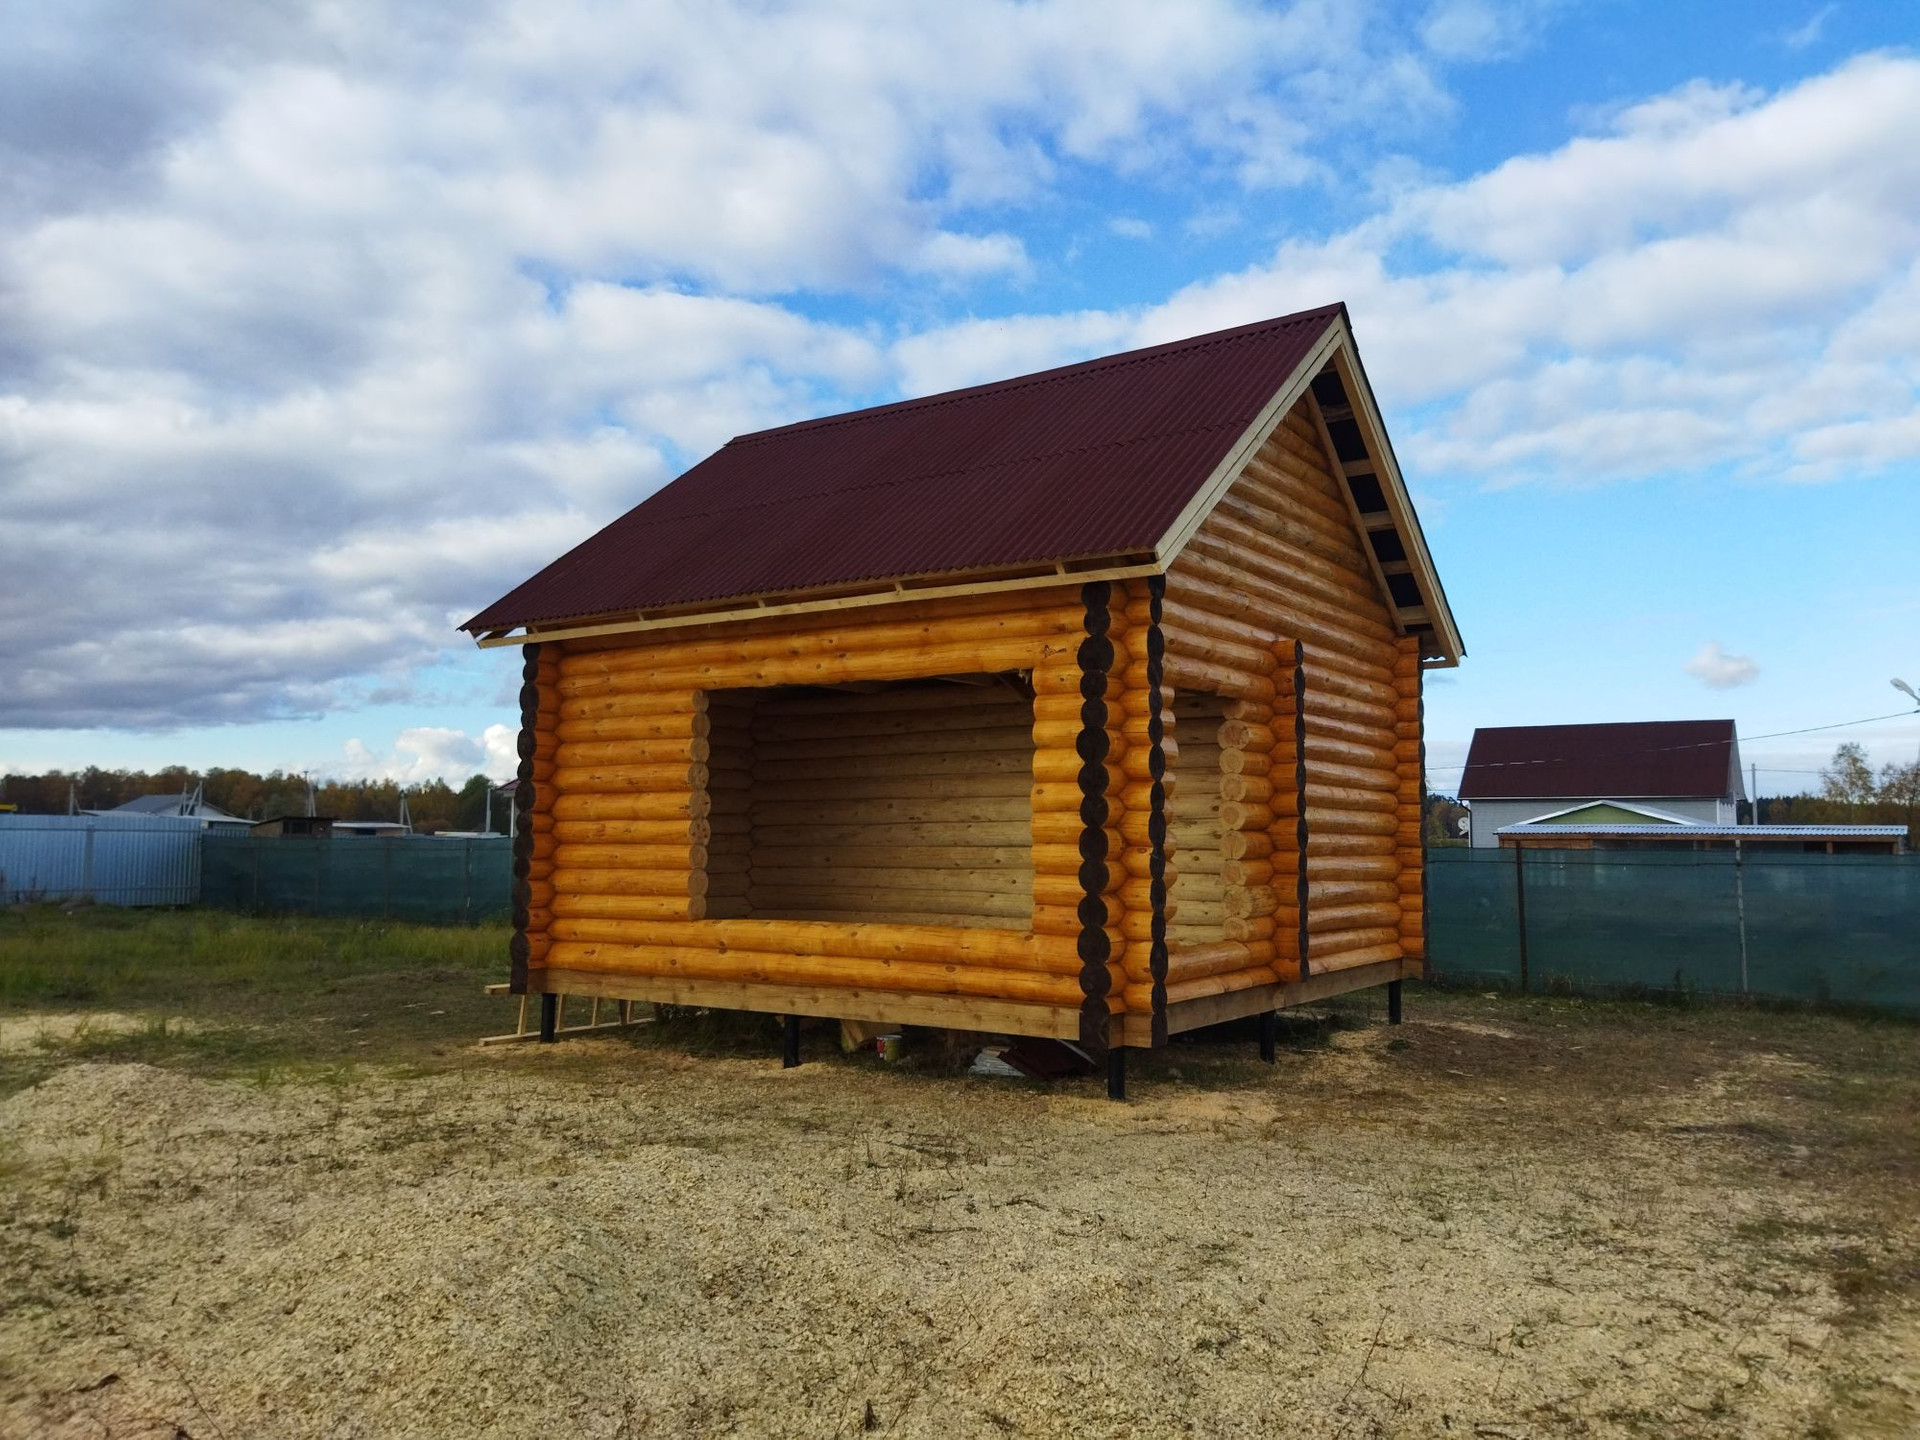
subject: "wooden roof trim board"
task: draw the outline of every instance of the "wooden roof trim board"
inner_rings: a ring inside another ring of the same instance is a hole
[[[1421,604],[1400,603],[1371,539],[1371,512],[1361,512],[1350,483],[1341,486],[1376,580],[1397,629],[1431,628],[1438,652],[1423,659],[1431,667],[1456,665],[1465,651],[1358,356],[1346,315],[1341,311],[1203,483],[1149,555],[1092,556],[1056,561],[1051,568],[1024,564],[1006,572],[952,573],[889,577],[865,585],[835,586],[828,593],[737,596],[706,604],[654,611],[586,616],[490,630],[476,638],[482,648],[832,611],[1045,586],[1067,581],[1115,580],[1165,573],[1293,406],[1306,398],[1332,468],[1349,481],[1372,474],[1386,498],[1388,518],[1408,559],[1392,564],[1391,573],[1406,574],[1418,588]],[[1364,461],[1341,462],[1312,385],[1327,372],[1338,376],[1368,454]]]

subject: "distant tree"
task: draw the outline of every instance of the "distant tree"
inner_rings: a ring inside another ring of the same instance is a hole
[[[1845,742],[1837,747],[1829,764],[1821,773],[1822,794],[1826,799],[1847,805],[1851,814],[1853,807],[1875,800],[1878,787],[1864,748],[1856,742]]]
[[[1463,843],[1463,823],[1470,817],[1470,809],[1452,796],[1428,792],[1425,797],[1422,831],[1423,842],[1429,845]]]
[[[1910,841],[1916,838],[1916,819],[1920,814],[1920,759],[1903,764],[1889,763],[1880,770],[1876,798],[1884,805],[1897,807],[1903,813],[1909,832]]]

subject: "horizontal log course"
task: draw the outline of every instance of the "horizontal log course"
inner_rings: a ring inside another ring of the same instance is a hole
[[[572,741],[563,743],[559,751],[561,763],[570,769],[604,766],[684,766],[707,761],[711,749],[706,737],[690,737],[649,741],[633,740]]]
[[[1330,914],[1340,907],[1371,906],[1398,908],[1400,895],[1397,885],[1389,880],[1339,880],[1322,878],[1319,867],[1314,867],[1309,876],[1308,896],[1310,905]]]
[[[1399,946],[1398,928],[1395,924],[1309,933],[1309,960],[1317,967],[1320,958],[1356,949],[1383,946]]]
[[[1274,693],[1273,680],[1267,675],[1247,673],[1184,655],[1169,653],[1163,663],[1163,679],[1165,683],[1178,688],[1262,701],[1271,700]]]
[[[1242,571],[1228,561],[1189,548],[1180,555],[1170,574],[1170,592],[1188,602],[1255,625],[1266,623],[1281,634],[1294,637],[1322,651],[1345,653],[1371,666],[1382,665],[1385,648],[1393,642],[1394,630],[1386,619],[1307,594],[1291,586]]]
[[[561,767],[552,780],[561,795],[604,795],[630,793],[668,793],[698,789],[706,784],[708,777],[707,767],[700,763],[660,764],[644,765],[598,765]]]
[[[1021,644],[1032,639],[1078,637],[1080,620],[1065,610],[1053,608],[998,615],[957,615],[949,619],[900,622],[890,620],[846,621],[831,629],[809,631],[798,627],[779,637],[654,638],[624,648],[569,656],[562,673],[564,678],[606,678],[634,682],[667,672],[744,669],[842,659],[855,655],[912,654],[960,646]]]
[[[1307,715],[1307,751],[1310,759],[1317,745],[1324,740],[1339,740],[1370,748],[1383,748],[1391,742],[1391,730],[1373,721],[1351,719],[1341,715],[1315,710],[1310,697]]]
[[[707,866],[709,855],[707,847],[690,843],[683,836],[678,843],[656,844],[567,843],[556,846],[552,857],[556,866],[567,869],[643,869],[651,871],[696,870]]]
[[[1271,583],[1287,585],[1299,599],[1310,598],[1335,607],[1363,607],[1366,614],[1382,611],[1378,589],[1370,575],[1361,575],[1318,561],[1308,553],[1261,536],[1223,516],[1218,525],[1209,524],[1193,537],[1188,547],[1195,555],[1213,559]]]
[[[1312,879],[1317,882],[1367,881],[1397,883],[1403,864],[1397,854],[1384,851],[1376,855],[1348,855],[1332,854],[1313,859],[1311,870]]]
[[[556,820],[657,820],[703,818],[711,811],[711,798],[703,791],[682,790],[678,792],[600,793],[559,794],[552,802],[551,811]]]
[[[1167,657],[1187,666],[1196,662],[1216,667],[1220,672],[1249,677],[1270,677],[1277,664],[1269,643],[1249,644],[1226,638],[1214,632],[1218,627],[1202,630],[1166,622],[1162,627]]]
[[[1228,974],[1201,977],[1167,986],[1166,1001],[1171,1006],[1213,995],[1226,994],[1278,983],[1277,973],[1272,965],[1261,965]]]
[[[1396,770],[1309,760],[1308,772],[1310,786],[1315,783],[1325,786],[1341,786],[1398,800],[1402,786]]]
[[[769,850],[804,849],[836,854],[847,847],[881,849],[893,854],[909,846],[918,854],[945,847],[976,853],[985,850],[997,854],[1004,850],[1026,854],[1033,841],[1031,825],[1023,820],[968,824],[918,823],[830,825],[759,825],[753,829],[755,845]]]
[[[1323,955],[1315,955],[1309,960],[1314,973],[1330,973],[1403,958],[1403,946],[1397,941],[1363,945]]]
[[[894,856],[890,864],[862,866],[820,863],[808,856],[789,856],[800,863],[783,864],[756,848],[751,852],[750,871],[755,887],[772,890],[845,888],[866,891],[897,889],[915,892],[932,892],[944,888],[959,892],[1028,895],[1033,878],[1026,869],[917,865],[918,856],[911,853]]]
[[[684,710],[668,713],[657,713],[633,716],[604,716],[556,721],[554,732],[561,743],[608,741],[657,741],[708,737],[712,731],[709,713]]]
[[[1004,819],[1011,805],[1029,794],[1033,786],[1024,769],[993,769],[966,777],[965,784],[939,785],[937,778],[900,776],[871,770],[864,776],[850,775],[807,779],[793,778],[785,774],[756,774],[752,792],[756,817],[765,812],[762,807],[798,802],[934,802],[1001,802],[991,818]]]
[[[1376,741],[1357,741],[1310,728],[1304,748],[1310,765],[1319,766],[1330,765],[1349,766],[1384,772],[1395,771],[1399,760],[1393,749]]]
[[[787,920],[737,919],[694,922],[654,922],[644,927],[644,942],[679,947],[778,952],[802,955],[937,962],[1077,975],[1081,963],[1071,939],[1004,930],[982,930],[958,926],[915,926]],[[588,928],[561,934],[556,920],[556,938],[626,940],[636,932],[620,928],[619,922],[583,921],[573,923]]]
[[[684,858],[678,870],[608,869],[563,868],[555,870],[552,882],[558,894],[575,895],[638,896],[697,896],[705,893],[708,878],[704,872],[687,870]]]
[[[615,918],[649,920],[698,920],[704,918],[706,907],[705,897],[680,897],[624,895],[590,895],[570,893],[556,893],[550,908],[555,919],[566,918]]]
[[[731,950],[724,952],[689,947],[561,941],[552,945],[548,961],[557,968],[653,975],[673,975],[770,983],[833,984],[906,992],[984,996],[1037,1003],[1076,1004],[1081,998],[1078,978],[966,964]]]
[[[1011,810],[1008,796],[966,796],[946,797],[842,797],[838,799],[772,799],[756,796],[753,813],[756,827],[794,828],[816,823],[826,828],[886,824],[1008,824]]]
[[[963,842],[963,834],[949,831],[943,837],[955,843],[904,847],[866,844],[778,845],[769,843],[756,831],[752,852],[756,868],[810,868],[837,872],[872,868],[895,869],[903,865],[968,874],[986,871],[1023,882],[1034,863],[1033,851],[1022,845],[976,845]]]
[[[1027,712],[1013,703],[997,703],[991,706],[965,706],[958,714],[961,724],[940,723],[957,717],[945,714],[872,715],[867,720],[900,719],[914,722],[899,728],[882,730],[848,721],[829,733],[797,734],[793,731],[823,729],[828,722],[817,717],[788,721],[764,719],[751,731],[756,745],[825,756],[920,754],[949,754],[991,749],[1032,748]]]
[[[752,771],[759,788],[799,781],[855,780],[936,783],[957,776],[969,781],[976,776],[1013,776],[1024,782],[1035,767],[1034,747],[1022,745],[935,755],[813,755],[808,751],[757,751]]]
[[[1344,535],[1351,544],[1354,533],[1352,518],[1322,457],[1311,452],[1317,447],[1299,437],[1276,434],[1274,440],[1248,460],[1243,482],[1248,493],[1257,495],[1283,513],[1295,514],[1305,523],[1315,523],[1334,535]]]
[[[950,913],[950,906],[963,902],[966,915],[1024,918],[1034,906],[1022,887],[1020,891],[970,892],[962,896],[950,888],[916,889],[890,884],[882,886],[852,885],[829,879],[821,883],[768,885],[754,879],[749,890],[756,908],[788,910],[818,908],[855,911],[871,907],[934,914]]]
[[[1351,573],[1366,573],[1370,565],[1356,543],[1351,528],[1342,536],[1317,515],[1309,522],[1297,518],[1293,506],[1256,479],[1251,487],[1234,486],[1220,499],[1212,516],[1258,534],[1325,563],[1339,566]]]
[[[1377,813],[1391,817],[1397,814],[1398,807],[1393,793],[1350,785],[1322,783],[1316,779],[1316,772],[1309,768],[1305,791],[1310,825],[1321,812],[1341,811]]]
[[[1392,834],[1364,830],[1346,831],[1323,828],[1309,831],[1308,850],[1311,863],[1316,870],[1326,857],[1389,857],[1398,859]],[[1368,816],[1368,820],[1377,822],[1384,817]]]

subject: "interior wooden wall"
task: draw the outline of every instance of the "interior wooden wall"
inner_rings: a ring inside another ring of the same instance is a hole
[[[914,684],[869,694],[823,691],[715,692],[709,696],[710,714],[734,717],[723,736],[716,717],[709,768],[716,827],[725,801],[747,821],[724,851],[717,836],[709,851],[709,917],[721,914],[715,893],[726,873],[740,902],[725,913],[754,917],[1028,929],[1033,903],[1032,833],[1028,806],[1034,750],[1032,700],[1005,681],[980,684]]]

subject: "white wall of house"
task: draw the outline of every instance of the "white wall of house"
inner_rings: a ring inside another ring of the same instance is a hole
[[[1558,797],[1535,799],[1484,799],[1471,802],[1470,844],[1474,847],[1498,847],[1497,831],[1506,826],[1531,822],[1542,816],[1562,812],[1579,805],[1604,802],[1626,805],[1637,805],[1681,816],[1696,823],[1715,824],[1737,824],[1736,805],[1730,800],[1640,797],[1601,797],[1575,798]]]

